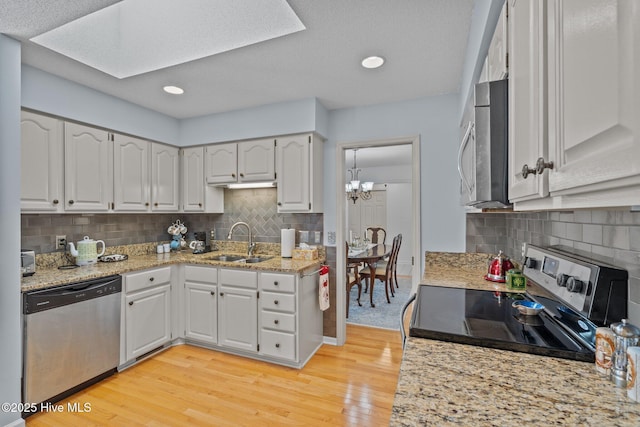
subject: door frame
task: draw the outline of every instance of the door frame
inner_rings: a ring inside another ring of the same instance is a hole
[[[420,155],[420,135],[411,136],[376,140],[370,140],[351,142],[341,142],[336,144],[336,169],[337,173],[336,186],[336,208],[337,212],[336,223],[336,339],[337,345],[344,345],[346,338],[346,310],[345,263],[340,261],[346,257],[344,243],[346,238],[345,233],[346,220],[345,213],[347,200],[345,194],[345,151],[349,149],[412,144],[412,226],[414,238],[412,252],[413,256],[412,277],[412,289],[416,287],[421,277],[421,224]]]

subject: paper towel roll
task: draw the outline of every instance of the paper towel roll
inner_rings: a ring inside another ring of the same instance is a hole
[[[281,257],[286,258],[292,258],[292,251],[295,247],[295,229],[281,229]]]

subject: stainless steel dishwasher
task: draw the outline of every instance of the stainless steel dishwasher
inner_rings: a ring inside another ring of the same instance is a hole
[[[23,402],[37,404],[46,401],[55,402],[86,386],[114,373],[119,361],[120,331],[120,316],[122,281],[121,276],[116,275],[48,289],[28,292],[23,295],[24,334],[23,349]]]

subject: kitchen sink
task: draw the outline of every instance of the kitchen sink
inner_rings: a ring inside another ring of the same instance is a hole
[[[245,259],[244,262],[249,263],[257,263],[265,261],[270,259],[273,257],[251,257]]]
[[[245,258],[247,257],[240,255],[226,255],[222,254],[224,255],[219,255],[213,256],[209,258],[208,259],[216,261],[231,262],[235,262],[243,260],[247,259]]]

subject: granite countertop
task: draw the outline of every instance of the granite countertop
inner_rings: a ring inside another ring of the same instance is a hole
[[[38,266],[34,275],[29,277],[23,277],[21,283],[22,292],[47,288],[117,274],[174,264],[195,264],[255,270],[256,271],[280,271],[286,273],[301,273],[319,267],[324,260],[323,256],[315,260],[295,260],[270,253],[254,254],[254,256],[268,256],[272,258],[262,262],[250,264],[234,262],[223,262],[210,259],[221,254],[230,254],[247,255],[235,247],[227,247],[223,250],[209,252],[202,254],[193,254],[189,251],[181,251],[162,254],[149,254],[146,247],[141,250],[122,250],[121,253],[128,252],[128,260],[117,262],[99,262],[95,264],[66,270],[58,270],[59,260],[52,261]]]
[[[616,388],[609,380],[596,372],[593,364],[582,362],[414,337],[407,337],[390,423],[391,426],[448,426],[565,425],[578,426],[640,426],[640,405],[627,398],[625,389]],[[504,290],[504,285],[485,281],[482,277],[486,271],[487,254],[458,254],[426,253],[425,274],[421,283],[426,285],[495,290]],[[456,256],[472,260],[453,271],[450,267]]]

